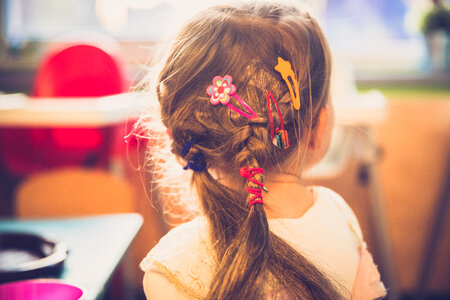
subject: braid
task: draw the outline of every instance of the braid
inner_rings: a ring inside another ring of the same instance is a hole
[[[206,299],[231,299],[234,294],[243,299],[259,299],[263,297],[266,273],[269,254],[268,242],[269,232],[267,219],[264,209],[260,203],[248,207],[248,202],[251,198],[252,194],[247,194],[237,203],[240,207],[237,226],[233,229],[235,233],[232,237],[219,252],[220,256],[218,270],[211,285],[210,293]],[[267,136],[267,128],[261,126],[267,123],[264,118],[254,119],[250,124],[237,129],[234,135],[233,147],[242,149],[234,158],[234,166],[246,166],[250,168],[258,168],[259,164],[256,158],[260,152],[266,152],[268,139],[260,138],[254,135]],[[254,176],[256,181],[264,182],[264,174],[259,173]],[[251,181],[246,182],[247,187],[260,189],[262,188]],[[245,190],[243,185],[242,190]]]

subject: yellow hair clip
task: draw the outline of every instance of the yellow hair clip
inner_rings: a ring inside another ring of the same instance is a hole
[[[299,110],[300,108],[300,103],[299,90],[297,80],[296,80],[294,71],[292,70],[290,62],[284,60],[280,57],[278,57],[278,65],[275,66],[275,70],[279,72],[286,83],[288,87],[291,97],[294,108],[294,109]],[[295,90],[295,96],[293,90],[292,85],[288,78],[291,77],[291,81],[293,82]]]

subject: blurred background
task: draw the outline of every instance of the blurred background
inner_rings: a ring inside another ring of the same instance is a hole
[[[144,223],[124,261],[126,271],[122,271],[130,297],[142,298],[140,287],[142,275],[138,269],[138,263],[170,227],[164,222],[160,207],[149,204],[154,196],[148,184],[149,179],[135,168],[142,163],[144,149],[131,140],[126,146],[123,138],[130,130],[142,107],[142,98],[126,93],[145,76],[145,63],[154,62],[155,46],[170,35],[181,22],[197,10],[218,1],[196,0],[0,0],[0,216],[4,218],[53,217],[125,212],[139,212],[144,218]],[[450,154],[450,2],[446,0],[313,0],[305,2],[320,22],[328,38],[334,57],[333,97],[338,115],[338,129],[331,151],[325,162],[306,177],[311,183],[329,186],[341,194],[354,209],[360,220],[366,239],[391,293],[388,299],[450,299],[450,225],[448,213]],[[84,201],[97,203],[92,208],[78,210],[68,205],[58,211],[44,212],[43,206],[54,207],[48,199],[24,188],[25,184],[39,181],[39,176],[69,168],[98,170],[125,181],[132,195],[111,209],[103,208],[114,205],[98,193],[98,185],[77,187],[87,189]],[[32,194],[32,204],[23,200],[27,191]],[[37,206],[35,210],[26,211],[24,207]]]

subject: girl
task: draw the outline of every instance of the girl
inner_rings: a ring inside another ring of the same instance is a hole
[[[330,54],[324,36],[315,20],[297,7],[280,4],[252,2],[231,6],[217,6],[203,11],[181,30],[159,75],[156,91],[160,106],[161,117],[171,139],[171,151],[182,163],[185,170],[192,169],[192,182],[198,196],[200,216],[171,230],[150,252],[140,265],[144,272],[144,289],[148,299],[373,299],[386,295],[376,268],[367,252],[356,217],[341,197],[326,188],[302,185],[300,178],[302,172],[319,162],[328,148],[333,121],[333,108],[329,100],[330,72]]]

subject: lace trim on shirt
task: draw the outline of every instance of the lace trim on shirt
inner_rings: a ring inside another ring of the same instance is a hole
[[[153,266],[155,267],[173,283],[177,288],[182,290],[187,296],[197,299],[203,299],[203,297],[195,292],[191,288],[184,284],[179,279],[180,276],[178,272],[169,270],[167,267],[158,261],[151,258],[146,258],[141,264],[141,268],[146,270],[150,270],[150,267]],[[197,278],[196,282],[203,285],[203,282]],[[198,288],[203,290],[203,286]]]

